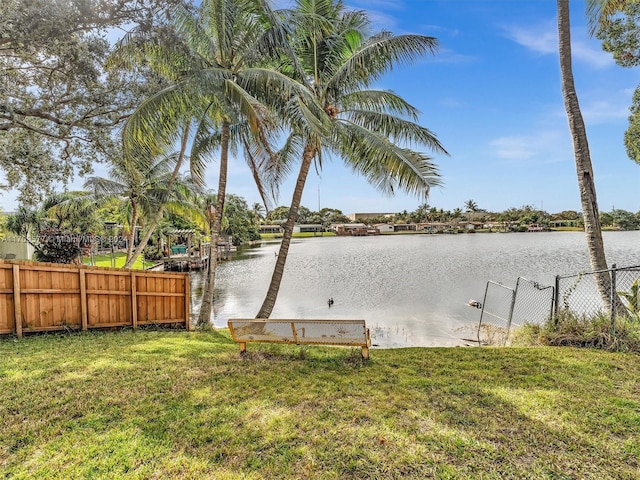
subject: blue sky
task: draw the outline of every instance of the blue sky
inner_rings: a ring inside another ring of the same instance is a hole
[[[580,210],[580,206],[571,140],[562,101],[557,49],[556,2],[551,0],[349,0],[346,5],[367,10],[377,29],[387,29],[396,34],[417,33],[436,37],[440,44],[439,52],[412,66],[398,68],[381,80],[376,87],[395,90],[422,112],[420,123],[434,131],[451,156],[434,156],[445,185],[431,191],[429,205],[450,210],[463,207],[472,198],[483,210],[498,211],[529,204],[552,213],[564,210]],[[640,211],[640,198],[637,193],[640,180],[640,166],[626,157],[623,140],[632,93],[640,81],[640,70],[620,68],[600,47],[599,40],[588,37],[583,0],[572,0],[571,15],[575,82],[588,133],[600,210],[608,211],[615,207],[635,212]],[[312,171],[308,178],[302,204],[312,210],[324,207],[338,208],[345,213],[364,212],[397,212],[415,209],[424,199],[401,194],[391,197],[382,195],[344,165],[339,158],[326,160],[322,173]],[[229,171],[228,192],[242,196],[251,204],[260,200],[244,162],[240,157],[233,160]],[[289,205],[295,179],[295,174],[281,187],[278,205]],[[207,182],[213,190],[217,185],[217,162],[209,166]],[[15,207],[15,194],[3,192],[2,208],[7,211]],[[79,188],[84,181],[77,178],[70,188]],[[95,173],[102,174],[105,170],[98,166]]]
[[[439,53],[413,66],[394,70],[378,87],[391,89],[402,95],[422,112],[421,123],[436,133],[451,156],[435,156],[445,186],[432,190],[428,201],[431,206],[447,209],[463,208],[465,201],[472,199],[482,208],[495,212],[530,204],[551,213],[565,210],[581,210],[571,141],[562,99],[557,48],[556,1],[549,0],[349,0],[348,5],[367,10],[378,28],[388,29],[396,34],[418,33],[437,37],[440,44]],[[607,212],[614,207],[636,212],[640,210],[640,198],[637,193],[640,179],[640,166],[627,157],[622,142],[633,91],[640,82],[640,70],[619,68],[601,48],[599,41],[588,37],[583,0],[572,0],[571,15],[575,81],[588,132],[600,209]],[[422,201],[418,198],[399,194],[392,198],[383,196],[344,166],[339,158],[326,163],[320,175],[310,174],[302,204],[317,211],[319,190],[321,207],[340,208],[344,213],[363,212],[396,212],[415,209]],[[246,179],[246,173],[234,171],[230,189],[252,199],[250,185],[240,189],[235,179],[236,173]],[[280,204],[289,204],[294,179],[281,189]]]

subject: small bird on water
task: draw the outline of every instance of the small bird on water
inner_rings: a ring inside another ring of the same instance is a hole
[[[328,302],[329,309],[334,303],[334,301],[332,297],[329,298],[327,304]]]

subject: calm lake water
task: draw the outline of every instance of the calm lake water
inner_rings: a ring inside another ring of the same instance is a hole
[[[433,346],[462,345],[462,338],[470,338],[481,311],[465,306],[469,299],[482,300],[487,280],[513,287],[518,276],[552,286],[555,276],[591,271],[583,232],[536,233],[378,236],[374,237],[329,237],[294,240],[290,249],[282,285],[272,318],[363,318],[372,332],[372,342],[379,347]],[[211,321],[217,327],[225,327],[228,318],[250,318],[255,316],[263,300],[274,266],[279,243],[265,243],[260,246],[243,250],[234,260],[219,264],[216,277],[216,297]],[[628,232],[605,232],[604,239],[608,263],[620,266],[640,265],[640,231]],[[201,291],[202,273],[193,272],[192,287],[196,299]],[[335,303],[329,308],[327,301],[331,296]]]

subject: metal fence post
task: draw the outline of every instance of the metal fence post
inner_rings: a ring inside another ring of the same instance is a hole
[[[506,333],[503,345],[506,345],[510,332],[510,328],[511,326],[516,299],[517,294],[520,283],[520,278],[519,276],[516,283],[516,287],[512,294],[512,297],[507,322]]]
[[[553,322],[556,327],[558,323],[559,294],[560,288],[560,276],[556,274],[555,281],[555,289],[553,297],[552,313],[553,317]]]
[[[481,338],[480,338],[482,323],[485,307],[487,300],[487,296],[489,288],[490,282],[487,282],[485,289],[485,293],[483,299],[482,306],[479,323],[478,325],[477,336],[478,345],[481,346]]]
[[[616,279],[617,265],[613,264],[611,268],[611,278],[610,301],[611,330],[612,335],[615,334],[615,322],[617,293],[616,292]]]

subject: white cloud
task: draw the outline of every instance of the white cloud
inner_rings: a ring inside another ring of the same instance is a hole
[[[564,132],[556,131],[546,130],[531,134],[506,136],[497,138],[489,142],[489,146],[492,148],[494,157],[514,163],[524,162],[533,159],[541,163],[554,163],[570,157],[570,138]]]
[[[605,123],[621,119],[626,119],[629,115],[629,104],[615,104],[609,101],[600,100],[585,104],[581,111],[586,122],[596,124]]]
[[[525,160],[531,158],[537,154],[534,142],[533,144],[531,137],[521,136],[509,136],[507,137],[500,137],[490,142],[489,145],[494,148],[495,155],[499,158],[513,160]]]
[[[505,34],[508,38],[530,50],[541,55],[558,55],[558,43],[557,30],[554,22],[548,22],[534,26],[514,26],[504,27]],[[597,42],[589,43],[588,36],[579,29],[575,29],[574,35],[572,38],[572,55],[575,61],[579,61],[595,68],[605,68],[614,64],[610,54],[603,52],[599,47]]]

